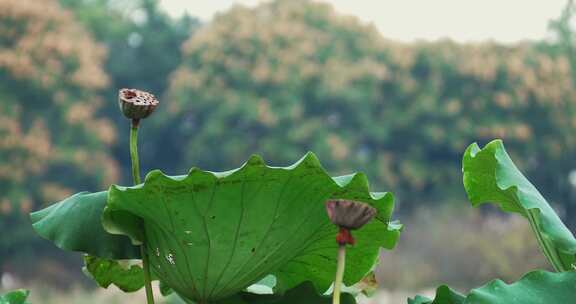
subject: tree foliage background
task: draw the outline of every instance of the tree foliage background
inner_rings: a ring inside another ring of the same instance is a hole
[[[0,5],[0,215],[0,260],[25,251],[32,235],[24,217],[30,211],[77,191],[79,185],[83,184],[89,189],[104,187],[118,178],[118,163],[110,156],[109,149],[116,139],[115,128],[108,119],[94,115],[104,102],[98,94],[109,85],[109,79],[102,67],[107,50],[91,38],[70,12],[63,11],[54,1],[21,1],[1,0]]]
[[[219,16],[184,43],[184,63],[174,74],[166,99],[169,103],[164,113],[171,122],[168,143],[177,143],[170,148],[171,162],[168,167],[173,168],[200,163],[204,167],[222,169],[236,165],[256,150],[276,163],[287,163],[309,150],[317,152],[325,166],[339,174],[357,169],[367,172],[377,188],[394,190],[402,207],[411,207],[424,202],[443,201],[462,198],[460,158],[467,145],[474,141],[485,142],[495,138],[503,138],[524,169],[558,202],[568,202],[568,175],[576,166],[570,152],[576,150],[576,138],[571,132],[576,126],[576,107],[570,59],[562,53],[551,54],[528,43],[509,46],[490,43],[462,45],[448,41],[408,44],[386,40],[372,27],[364,25],[354,18],[337,15],[329,5],[306,1],[284,1],[280,0],[253,8],[238,7]]]
[[[128,162],[127,136],[118,136],[129,129],[127,122],[119,113],[116,101],[118,88],[136,87],[162,94],[171,72],[180,62],[179,45],[191,34],[199,22],[188,16],[175,20],[159,10],[157,0],[133,0],[128,1],[90,0],[71,1],[41,0],[22,1],[0,0],[0,231],[11,231],[0,235],[0,273],[35,256],[46,244],[33,233],[27,217],[28,212],[57,201],[78,191],[96,191],[127,180]]]
[[[328,170],[336,175],[358,170],[366,172],[375,189],[395,192],[403,216],[421,207],[464,202],[465,198],[461,183],[460,158],[467,144],[503,138],[515,160],[576,229],[576,160],[573,156],[576,151],[575,40],[571,23],[574,10],[571,1],[551,25],[552,40],[508,44],[488,43],[462,44],[449,41],[402,43],[385,39],[385,34],[353,17],[337,14],[329,4],[305,0],[275,0],[251,8],[236,6],[203,25],[193,17],[172,18],[160,9],[156,0],[0,0],[0,231],[11,231],[0,235],[0,271],[14,271],[16,252],[32,254],[49,246],[32,234],[25,214],[80,190],[99,190],[113,183],[129,183],[127,139],[128,123],[117,110],[116,96],[118,88],[135,87],[153,92],[161,98],[161,108],[144,125],[141,154],[144,170],[159,168],[170,174],[181,174],[194,165],[208,170],[224,170],[237,167],[252,153],[262,154],[269,162],[281,165],[291,163],[308,151],[314,151]],[[514,275],[507,267],[489,271]],[[525,248],[517,245],[512,250],[519,253]]]

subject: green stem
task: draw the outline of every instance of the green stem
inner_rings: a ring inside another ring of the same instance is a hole
[[[138,133],[139,120],[133,119],[131,124],[130,139],[130,149],[131,163],[133,179],[134,184],[137,185],[141,183],[140,171],[139,162],[137,141]],[[140,247],[144,277],[146,296],[148,304],[154,304],[154,299],[153,292],[151,284],[151,280],[148,256],[145,249],[144,239],[143,243]]]
[[[149,304],[154,304],[154,299],[153,292],[151,284],[151,280],[149,264],[147,252],[146,252],[144,243],[140,247],[141,254],[142,258],[143,268],[145,287],[147,302]]]
[[[137,144],[138,138],[138,132],[139,120],[134,119],[131,124],[130,139],[130,150],[131,162],[133,181],[135,185],[141,184],[140,170],[138,152],[138,148]]]
[[[549,245],[544,239],[540,233],[536,220],[533,213],[529,209],[526,213],[531,227],[536,237],[541,249],[543,253],[556,271],[561,272],[567,271],[572,269],[566,269],[562,261],[553,247],[549,246]]]
[[[343,279],[345,267],[346,249],[345,244],[340,244],[338,250],[337,267],[336,276],[334,284],[333,297],[333,304],[340,304],[340,299],[341,287]]]

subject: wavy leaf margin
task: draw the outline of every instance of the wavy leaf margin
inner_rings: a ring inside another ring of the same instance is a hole
[[[383,192],[370,192],[366,176],[361,173],[332,178],[326,173],[313,153],[309,153],[296,163],[287,167],[277,167],[267,166],[259,156],[253,156],[240,168],[224,172],[203,171],[194,167],[187,176],[168,176],[158,170],[154,170],[147,175],[143,184],[131,187],[112,186],[109,190],[108,204],[103,213],[103,223],[105,230],[111,233],[127,235],[136,243],[140,243],[143,239],[141,225],[144,216],[138,212],[136,206],[127,207],[127,202],[134,201],[137,196],[146,193],[152,193],[164,184],[177,188],[193,188],[199,186],[194,184],[197,180],[203,179],[210,180],[215,184],[238,183],[241,175],[255,170],[264,177],[271,172],[304,170],[322,183],[330,186],[328,198],[342,198],[360,200],[373,206],[379,211],[375,221],[383,224],[385,237],[381,236],[376,236],[378,247],[393,248],[397,241],[402,225],[396,222],[389,222],[394,205],[392,193]],[[367,271],[360,274],[349,270],[345,279],[346,285],[351,285],[362,279],[374,266],[378,257],[378,250],[372,250],[369,255],[363,254],[361,258],[357,255],[351,261],[358,260],[357,269],[364,269]],[[278,265],[279,271],[272,273],[279,279],[275,291],[283,292],[296,286],[303,281],[299,278],[295,279],[291,274],[287,275],[281,270],[289,266]],[[331,282],[327,280],[325,274],[320,276],[318,272],[331,271],[328,269],[313,269],[305,273],[312,278],[317,290],[322,291],[326,290]],[[331,236],[329,246],[337,247]],[[363,244],[369,247],[370,239],[365,239]],[[354,257],[355,249],[351,248],[349,256]],[[316,247],[326,246],[326,243],[320,244]],[[331,259],[333,257],[325,256],[323,258]],[[301,265],[303,261],[295,261]],[[262,273],[263,277],[269,273]]]

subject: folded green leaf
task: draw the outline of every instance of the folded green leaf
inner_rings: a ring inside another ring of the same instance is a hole
[[[507,284],[500,280],[494,280],[483,286],[472,290],[466,297],[462,296],[445,286],[438,287],[436,299],[433,301],[421,296],[416,297],[414,300],[409,299],[407,304],[543,304],[566,304],[575,302],[576,272],[569,272],[555,273],[543,271],[534,271],[527,274],[518,281],[511,284]]]
[[[134,264],[129,261],[121,261],[105,259],[87,255],[84,258],[85,266],[84,270],[86,274],[93,278],[100,287],[108,288],[112,283],[124,292],[133,292],[141,289],[144,285],[144,276],[142,267],[138,265]]]
[[[46,208],[31,214],[31,220],[35,231],[42,237],[51,241],[60,248],[66,250],[83,252],[95,256],[111,259],[140,259],[140,253],[139,248],[133,245],[128,237],[121,235],[114,235],[104,231],[101,222],[101,215],[107,201],[107,191],[94,193],[84,192],[76,194]]]
[[[538,191],[522,174],[513,163],[500,140],[495,140],[488,144],[482,150],[475,144],[470,145],[463,156],[464,185],[468,196],[474,207],[486,202],[497,204],[504,211],[517,213],[522,215],[528,219],[538,240],[543,252],[554,267],[559,271],[573,270],[576,263],[576,239],[563,223],[549,204]]]
[[[249,293],[241,293],[238,295],[222,300],[215,302],[215,304],[328,304],[332,303],[332,298],[329,296],[323,296],[316,291],[314,285],[310,282],[305,282],[281,295],[260,295]],[[343,304],[355,304],[356,302],[353,296],[346,293],[342,293],[340,303]]]
[[[266,166],[261,158],[254,156],[240,169],[219,173],[192,169],[187,176],[169,177],[158,171],[149,172],[144,184],[133,187],[110,187],[108,204],[103,213],[103,224],[108,232],[129,235],[135,243],[145,241],[153,272],[177,293],[190,299],[202,301],[221,299],[235,294],[269,274],[273,274],[277,279],[275,290],[281,293],[310,279],[319,292],[325,291],[332,283],[336,261],[337,245],[335,241],[336,227],[330,223],[325,211],[324,202],[330,198],[342,198],[363,201],[375,207],[379,212],[376,218],[354,234],[359,245],[348,250],[345,284],[351,285],[362,279],[375,265],[380,247],[393,248],[402,225],[389,222],[393,207],[393,196],[388,193],[369,193],[367,178],[362,173],[332,179],[323,169],[314,155],[310,153],[294,165],[283,168]]]
[[[7,294],[0,295],[0,304],[28,304],[30,303],[26,301],[29,295],[29,290],[19,289],[17,290],[12,291],[5,293]]]

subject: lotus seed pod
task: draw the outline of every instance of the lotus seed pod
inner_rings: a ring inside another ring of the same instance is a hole
[[[125,117],[130,119],[137,120],[145,118],[149,116],[155,109],[159,103],[153,94],[143,91],[135,89],[125,89],[120,90],[118,99],[120,108]]]
[[[326,209],[329,217],[332,223],[346,229],[353,230],[360,228],[371,220],[376,215],[377,211],[376,209],[364,203],[349,200],[337,199],[333,199],[326,202]]]

